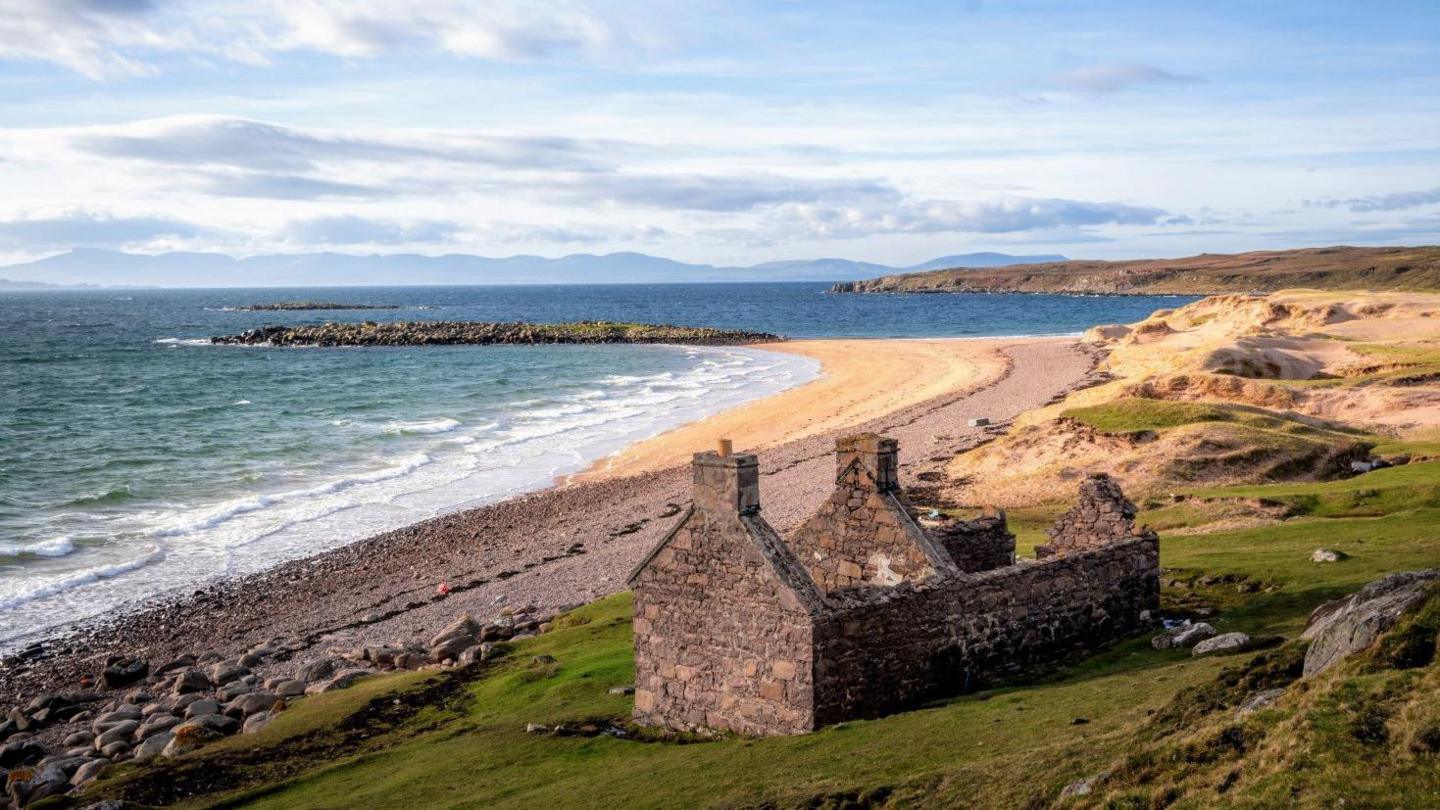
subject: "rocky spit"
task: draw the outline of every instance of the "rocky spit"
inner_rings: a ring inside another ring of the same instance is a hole
[[[170,747],[136,734],[155,714],[177,718],[169,733],[213,707],[208,701],[192,712],[190,694],[214,702],[217,719],[184,736],[212,739],[244,729],[253,717],[282,708],[300,695],[342,686],[357,677],[387,669],[457,666],[495,654],[500,639],[545,630],[547,617],[624,588],[629,571],[666,532],[689,498],[690,470],[676,469],[568,485],[425,521],[247,577],[224,581],[35,643],[0,661],[0,709],[11,711],[0,724],[0,771],[10,770],[17,797],[70,790],[118,759],[147,756]],[[944,469],[952,455],[1003,434],[1014,416],[1101,380],[1092,371],[1096,357],[1079,345],[1050,342],[1008,348],[1009,372],[973,390],[959,390],[866,423],[765,449],[761,483],[764,514],[782,531],[792,531],[833,489],[836,434],[869,429],[896,437],[905,449],[901,481],[922,504],[949,488]],[[981,416],[992,424],[969,426]],[[460,636],[444,638],[459,625]]]
[[[399,309],[399,305],[380,305],[316,301],[290,301],[285,302],[259,303],[238,307],[236,311],[306,311],[329,310],[390,310]]]
[[[593,344],[641,344],[740,345],[781,341],[781,336],[761,332],[695,327],[587,321],[554,324],[423,321],[419,322],[397,322],[329,323],[314,325],[260,327],[236,335],[212,337],[213,344],[326,347],[348,346],[491,345]]]

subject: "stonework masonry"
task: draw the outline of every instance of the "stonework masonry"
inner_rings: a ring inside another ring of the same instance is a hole
[[[802,733],[841,720],[885,714],[933,697],[967,691],[996,678],[1017,675],[1041,664],[1084,653],[1148,628],[1158,607],[1158,538],[1133,526],[1134,508],[1109,478],[1090,478],[1081,487],[1081,503],[1058,522],[1044,560],[1014,562],[1014,542],[1001,511],[970,521],[942,521],[928,532],[916,522],[898,484],[896,443],[871,433],[838,441],[836,490],[787,543],[762,518],[756,456],[698,453],[694,460],[694,504],[632,573],[636,675],[635,718],[640,723],[678,730],[719,729],[754,735]]]
[[[1136,507],[1125,495],[1117,483],[1106,474],[1093,474],[1081,484],[1079,501],[1072,509],[1062,515],[1047,533],[1050,543],[1035,547],[1037,558],[1043,558],[1088,550],[1107,545],[1119,537],[1146,536],[1147,530],[1135,528]],[[1147,536],[1154,538],[1153,532]]]
[[[898,484],[898,443],[871,433],[843,438],[837,443],[837,471],[835,491],[788,541],[791,548],[819,586],[826,591],[868,584],[894,585],[904,581],[918,581],[956,572],[954,561],[913,520]]]

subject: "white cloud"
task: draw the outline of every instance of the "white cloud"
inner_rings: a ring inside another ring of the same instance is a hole
[[[1356,213],[1391,211],[1425,206],[1440,203],[1440,187],[1424,191],[1401,192],[1361,197],[1341,198],[1326,198],[1303,201],[1306,207],[1327,208],[1345,208]]]
[[[1113,93],[1136,85],[1175,84],[1189,83],[1197,80],[1193,77],[1180,75],[1149,64],[1101,64],[1077,68],[1066,72],[1057,77],[1058,82],[1068,89],[1078,92],[1100,94]]]
[[[647,243],[654,242],[669,235],[666,230],[657,226],[632,226],[574,225],[560,226],[505,222],[490,223],[479,230],[487,242],[510,244],[521,243],[544,244],[597,244],[607,242],[634,243]]]
[[[817,237],[832,238],[850,238],[884,234],[964,233],[996,234],[1107,225],[1139,225],[1178,224],[1184,220],[1160,208],[1115,202],[1102,202],[1049,198],[1004,197],[999,199],[974,202],[961,202],[937,200],[910,201],[880,209],[804,204],[781,205],[772,218],[772,227],[779,230],[800,229]]]
[[[305,245],[400,245],[422,243],[443,243],[451,241],[461,228],[457,222],[440,220],[419,220],[405,221],[365,217],[350,214],[296,220],[288,223],[281,236],[287,242]]]
[[[187,221],[164,216],[118,216],[111,211],[78,208],[0,221],[0,244],[33,250],[79,247],[113,247],[142,246],[161,240],[189,239],[206,234],[209,229]]]
[[[668,209],[720,212],[734,212],[787,203],[824,201],[833,204],[855,199],[896,200],[900,196],[892,186],[876,180],[818,179],[765,174],[714,175],[706,174],[655,174],[597,173],[558,181],[551,184],[554,190],[577,201],[616,203]]]
[[[95,78],[110,74],[134,74],[146,72],[149,66],[126,53],[130,48],[142,45],[152,47],[171,45],[175,40],[150,26],[149,19],[154,9],[152,0],[0,0],[0,60],[33,60],[53,62]]]
[[[605,165],[601,151],[624,148],[622,144],[545,135],[532,136],[473,132],[452,133],[422,132],[358,135],[282,126],[254,120],[215,116],[178,116],[83,132],[72,140],[74,147],[99,156],[140,160],[171,165],[221,165],[268,171],[300,171],[314,169],[319,163],[349,160],[389,162],[427,160],[494,165],[507,168],[595,169]]]
[[[420,4],[379,0],[227,0],[223,2],[196,3],[155,0],[0,0],[0,59],[44,61],[59,64],[93,78],[153,71],[153,57],[167,52],[259,64],[286,52],[310,52],[354,59],[401,53],[445,52],[459,57],[501,61],[521,61],[572,54],[594,59],[640,45],[613,19],[620,11],[591,9],[596,4],[555,0],[431,0]]]

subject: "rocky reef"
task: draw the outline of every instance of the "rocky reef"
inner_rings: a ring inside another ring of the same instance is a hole
[[[784,340],[781,336],[761,332],[695,327],[590,321],[551,324],[423,321],[419,322],[397,322],[329,323],[314,325],[261,327],[235,335],[212,337],[213,344],[326,347],[348,346],[491,345],[587,344],[646,344],[739,345]]]

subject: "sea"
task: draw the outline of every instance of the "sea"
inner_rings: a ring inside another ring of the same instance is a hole
[[[1193,298],[974,294],[832,295],[825,283],[415,287],[316,289],[75,290],[0,292],[0,650],[215,580],[249,573],[437,515],[540,489],[644,437],[813,379],[821,372],[811,359],[749,348],[656,346],[535,346],[289,349],[210,345],[209,337],[276,323],[376,320],[566,321],[599,319],[762,330],[792,337],[966,337],[1076,333],[1096,324],[1133,321]],[[398,309],[274,312],[244,311],[246,305],[298,299],[394,306]]]

